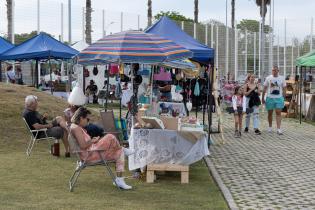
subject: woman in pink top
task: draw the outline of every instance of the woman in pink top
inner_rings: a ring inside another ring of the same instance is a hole
[[[116,171],[117,175],[116,179],[116,183],[120,188],[125,189],[131,189],[132,187],[126,184],[122,176],[124,169],[124,155],[129,155],[134,153],[128,149],[121,147],[118,141],[114,135],[108,134],[101,138],[97,137],[91,138],[88,134],[84,128],[89,122],[89,118],[88,115],[92,113],[84,107],[80,107],[74,114],[71,120],[72,123],[70,127],[70,131],[76,140],[81,150],[80,157],[82,160],[86,160],[88,162],[96,162],[100,161],[99,153],[93,152],[89,157],[87,151],[92,150],[103,150],[102,157],[107,160],[116,160]]]

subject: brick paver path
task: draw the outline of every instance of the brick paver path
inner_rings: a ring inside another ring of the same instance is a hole
[[[315,127],[305,123],[300,124],[296,121],[291,119],[284,119],[283,126],[284,135],[280,136],[275,133],[267,133],[266,116],[261,116],[263,134],[257,137],[251,129],[248,134],[242,133],[242,138],[238,139],[234,139],[234,123],[232,115],[225,115],[224,124],[224,133],[226,140],[226,144],[222,145],[218,144],[220,137],[219,133],[211,136],[215,144],[211,146],[211,160],[225,184],[233,195],[235,201],[240,209],[315,209]]]

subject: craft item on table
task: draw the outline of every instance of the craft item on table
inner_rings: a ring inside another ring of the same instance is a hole
[[[144,116],[146,117],[141,117],[142,121],[144,121],[146,123],[150,123],[154,129],[165,129],[165,127],[162,121],[156,117],[150,117]]]
[[[179,124],[180,119],[175,117],[161,116],[160,117],[160,118],[162,121],[165,127],[165,129],[172,130],[178,130],[179,128],[179,126],[180,122]]]

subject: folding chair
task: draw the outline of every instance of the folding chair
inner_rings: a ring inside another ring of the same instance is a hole
[[[52,140],[54,143],[54,140],[58,140],[56,138],[52,137],[48,137],[47,133],[47,129],[31,130],[24,117],[22,118],[30,135],[30,139],[26,152],[26,153],[29,157],[31,153],[34,146],[36,142],[46,140]],[[46,137],[41,138],[37,138],[39,132],[43,132],[45,136]]]
[[[113,134],[117,139],[121,140],[121,138],[120,138],[123,134],[121,130],[117,130],[115,123],[115,120],[113,110],[110,110],[106,111],[102,110],[101,112],[100,110],[101,121],[103,126],[104,132],[104,134]]]
[[[74,172],[69,181],[69,188],[70,192],[73,192],[74,187],[81,172],[84,168],[94,166],[105,166],[107,170],[107,171],[111,177],[113,182],[114,182],[118,189],[120,189],[117,184],[116,181],[116,177],[112,171],[109,165],[109,163],[113,163],[116,161],[112,160],[105,160],[102,155],[103,152],[104,154],[104,150],[89,150],[86,158],[81,160],[80,155],[81,151],[82,152],[76,140],[71,133],[70,131],[69,134],[68,139],[71,153],[75,155],[77,158],[76,168],[75,168]],[[100,157],[100,161],[96,162],[88,162],[87,160],[90,156],[92,154],[96,152],[99,156]]]

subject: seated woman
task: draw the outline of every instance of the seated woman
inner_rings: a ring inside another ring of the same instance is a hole
[[[97,152],[93,152],[89,157],[87,150],[104,150],[102,153],[102,157],[107,160],[116,160],[116,170],[117,176],[115,181],[118,186],[119,187],[126,190],[133,188],[126,184],[122,175],[124,168],[124,155],[128,156],[133,153],[131,150],[121,147],[118,141],[114,135],[108,134],[101,138],[97,137],[91,138],[87,133],[84,127],[88,124],[90,111],[83,107],[80,107],[74,114],[71,120],[72,123],[70,127],[70,131],[71,133],[77,141],[81,150],[80,157],[83,160],[88,159],[85,161],[92,162],[97,162],[101,160]]]
[[[89,122],[84,128],[91,137],[103,136],[104,130],[103,128],[95,124]],[[75,112],[80,106],[74,105],[69,104],[69,107],[64,110],[64,116],[68,126],[70,127],[71,123],[71,119]]]

